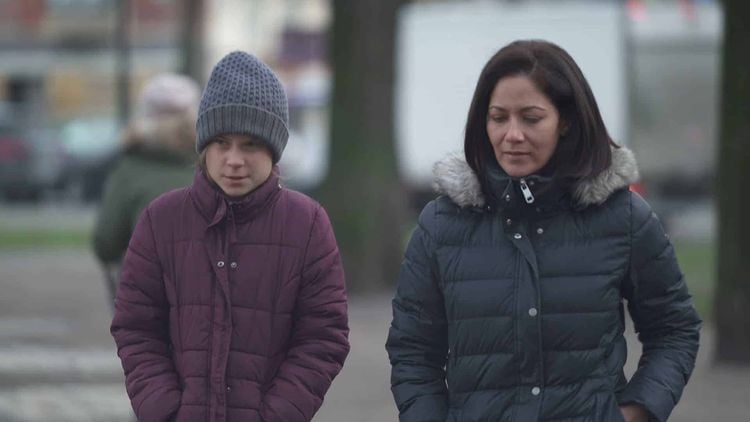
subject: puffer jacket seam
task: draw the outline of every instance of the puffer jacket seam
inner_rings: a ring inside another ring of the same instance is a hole
[[[514,299],[513,304],[514,313],[519,307],[519,300],[520,302],[519,294],[521,263],[523,259],[520,252],[516,251],[515,267],[515,282],[513,286],[513,295]],[[521,345],[519,324],[520,322],[519,318],[514,316],[513,320],[514,344],[514,352],[513,356],[521,357]],[[514,395],[517,396],[517,392],[521,384],[521,380],[523,377],[521,365],[517,365],[517,378],[513,388],[515,391]]]
[[[634,211],[632,195],[629,195],[629,219],[628,242],[628,268],[626,276],[626,282],[629,282],[632,286],[632,294],[630,306],[634,308],[636,307],[637,301],[633,300],[637,295],[637,282],[635,273],[633,271],[633,248],[634,238],[633,225],[634,227],[633,217]]]
[[[457,323],[465,321],[481,320],[492,319],[512,319],[515,317],[512,315],[504,315],[495,314],[491,315],[484,315],[464,317],[455,318],[455,319],[447,324],[454,325]]]
[[[439,271],[435,266],[435,254],[437,250],[443,246],[430,231],[425,226],[420,220],[417,224],[424,234],[429,244],[431,245],[429,257],[430,268],[429,269],[433,276],[434,280],[438,286],[448,282],[441,279]],[[431,217],[435,220],[434,225],[438,227],[442,227],[437,221],[437,203],[435,211]],[[449,323],[448,319],[446,314],[446,323]]]
[[[514,355],[514,352],[496,351],[492,352],[482,353],[456,354],[455,357],[457,359],[466,358],[470,358],[482,356],[486,356],[507,355]]]
[[[321,206],[317,205],[314,213],[312,217],[312,224],[310,225],[310,229],[308,234],[308,238],[305,245],[302,262],[299,273],[301,278],[304,271],[305,263],[307,259],[310,248],[310,243],[312,240],[313,235],[318,216],[319,212],[320,212]]]
[[[210,419],[213,415],[213,401],[211,398],[211,390],[212,392],[211,380],[213,345],[214,342],[213,337],[215,335],[214,330],[215,305],[214,302],[216,299],[215,291],[216,287],[215,283],[211,283],[210,315],[209,319],[210,323],[210,330],[207,354],[206,358],[207,362],[207,370],[208,376],[206,376],[206,390],[208,397],[206,405]],[[217,276],[212,272],[214,278]]]
[[[279,285],[274,286],[272,297],[270,319],[271,317],[270,330],[271,335],[270,337],[271,349],[276,343],[276,339],[279,334],[275,328],[277,320],[276,316],[277,304],[280,292],[285,286],[288,281],[288,279]],[[285,237],[286,224],[282,224],[280,229],[279,238],[284,239]],[[286,201],[282,204],[278,204],[283,207],[284,212],[289,212]],[[295,292],[295,296],[298,296],[298,292]],[[273,351],[269,350],[269,354],[273,353]],[[288,216],[284,214],[286,220]]]
[[[591,381],[599,380],[613,377],[619,374],[606,374],[604,375],[592,376],[588,376],[572,382],[562,383],[549,384],[545,385],[549,388],[565,387],[582,384],[586,382]]]

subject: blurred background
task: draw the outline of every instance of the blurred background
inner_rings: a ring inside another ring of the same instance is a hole
[[[103,273],[91,251],[90,237],[106,177],[120,151],[120,137],[138,92],[148,78],[162,71],[185,72],[203,84],[213,64],[231,49],[247,50],[270,64],[283,80],[289,97],[291,137],[280,165],[286,185],[315,197],[329,210],[344,257],[350,291],[351,354],[315,421],[394,421],[398,419],[389,390],[389,367],[384,344],[388,329],[393,282],[406,243],[421,208],[431,197],[431,165],[447,153],[462,149],[464,120],[480,69],[496,49],[517,38],[545,38],[567,48],[588,78],[613,139],[635,151],[643,178],[636,188],[652,205],[671,236],[688,283],[705,323],[698,366],[672,421],[746,420],[750,407],[750,344],[744,327],[729,329],[728,344],[741,358],[725,359],[715,351],[721,333],[714,318],[718,282],[717,165],[721,131],[722,65],[725,31],[725,2],[709,0],[572,1],[430,0],[0,0],[0,421],[132,421],[114,344],[108,332],[111,315]],[[630,333],[631,357],[639,354],[638,343]],[[737,309],[747,305],[740,296]]]

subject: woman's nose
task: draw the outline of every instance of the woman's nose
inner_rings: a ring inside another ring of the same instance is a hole
[[[524,137],[523,131],[521,129],[519,125],[515,120],[511,119],[508,129],[505,136],[506,140],[512,142],[518,142],[523,141]]]

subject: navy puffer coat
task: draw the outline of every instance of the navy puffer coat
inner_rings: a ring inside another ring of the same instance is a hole
[[[406,253],[393,303],[393,320],[386,345],[392,365],[392,389],[402,421],[519,421],[596,422],[623,421],[617,405],[637,402],[650,412],[652,420],[665,421],[676,404],[691,373],[698,348],[700,320],[694,308],[669,241],[659,221],[643,199],[626,188],[638,177],[631,151],[613,148],[613,166],[595,179],[574,186],[568,193],[554,187],[552,181],[533,176],[523,180],[534,198],[527,202],[520,187],[522,182],[500,175],[492,184],[500,199],[498,207],[488,207],[473,172],[462,158],[452,157],[436,165],[437,187],[444,195],[425,206]],[[627,305],[644,350],[636,374],[628,381],[622,372],[626,358],[624,301]]]

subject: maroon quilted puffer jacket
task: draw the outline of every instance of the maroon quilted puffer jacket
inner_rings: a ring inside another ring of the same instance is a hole
[[[131,239],[123,264],[112,329],[126,377],[126,387],[138,419],[144,422],[181,421],[310,421],[320,405],[334,377],[338,374],[349,351],[346,296],[344,276],[338,249],[327,214],[321,206],[302,194],[281,187],[275,174],[241,201],[232,204],[199,170],[191,187],[172,191],[156,199],[142,214]]]

